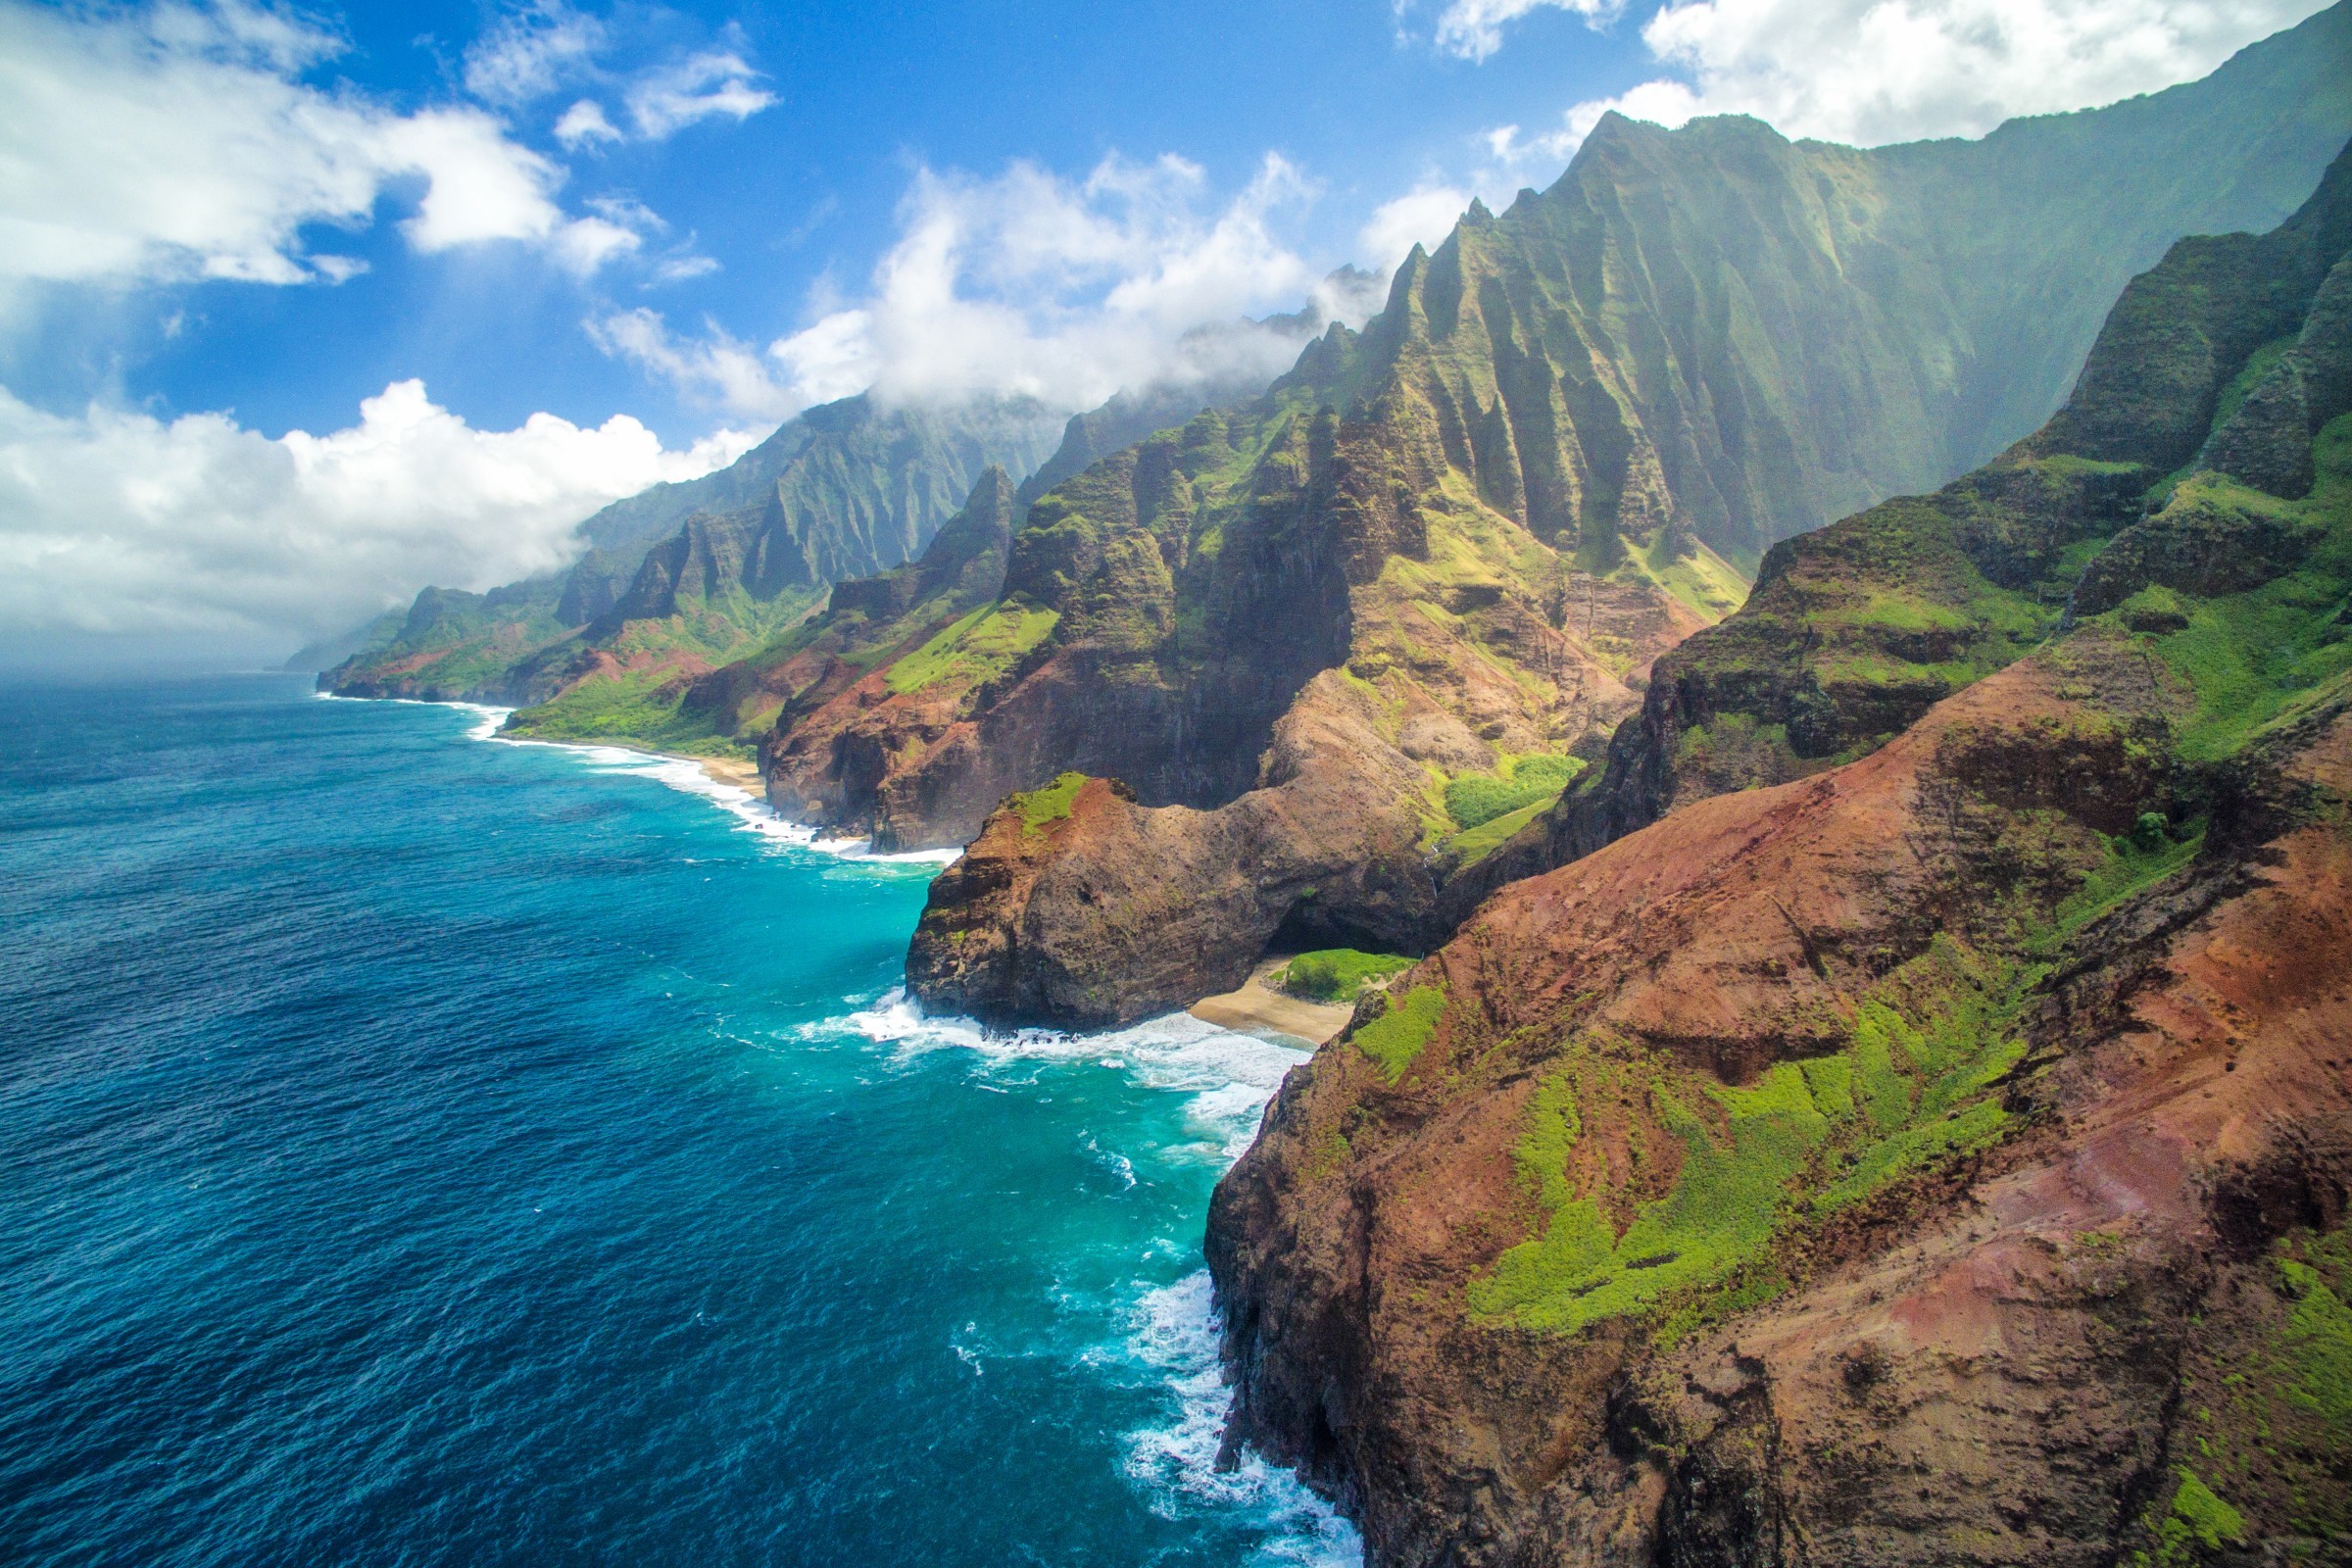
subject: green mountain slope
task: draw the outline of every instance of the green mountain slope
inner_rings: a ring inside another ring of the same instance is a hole
[[[1888,506],[1775,552],[1769,582],[1683,669],[1736,700],[1807,669],[1830,698],[1820,723],[1884,721],[1841,688],[1867,642],[1944,638],[1961,684],[1848,762],[1759,789],[1722,788],[1565,865],[1499,890],[1436,953],[1372,995],[1285,1089],[1212,1200],[1206,1251],[1224,1312],[1235,1436],[1342,1499],[1362,1527],[1368,1563],[2219,1564],[2328,1560],[2352,1538],[2352,1236],[2344,1230],[2352,1107],[2352,163],[2281,232],[2183,244],[2120,302],[2067,412],[1961,486]],[[1117,814],[1079,791],[1065,837]]]
[[[626,668],[641,682],[698,672],[756,647],[817,601],[831,581],[886,568],[917,553],[990,465],[1030,471],[1051,453],[1061,420],[1033,403],[981,401],[952,409],[883,408],[862,395],[808,411],[725,469],[687,483],[662,485],[607,508],[581,526],[591,550],[566,572],[477,595],[427,589],[397,635],[321,675],[322,688],[355,696],[403,696],[522,703],[551,695],[573,681]]]
[[[552,738],[615,740],[674,750],[748,758],[786,702],[826,681],[824,661],[842,654],[852,667],[869,667],[916,626],[931,631],[1001,591],[1010,523],[1046,486],[1200,408],[1203,399],[1248,398],[1254,387],[1213,384],[1119,393],[1102,407],[1070,416],[1054,453],[1015,489],[1005,466],[988,465],[974,481],[957,515],[942,525],[919,563],[839,582],[823,612],[803,620],[821,598],[767,547],[770,536],[747,524],[748,514],[694,522],[647,554],[641,572],[597,622],[578,635],[517,661],[513,672],[519,690],[549,694],[512,718],[514,731]],[[693,638],[690,659],[654,660],[646,628],[659,624]],[[671,605],[681,590],[697,605],[694,633]],[[638,644],[634,661],[611,645],[624,635]],[[741,582],[713,600],[710,583]]]
[[[2123,291],[2091,351],[2067,408],[1989,466],[1933,495],[1896,500],[1773,549],[1742,611],[1660,660],[1641,713],[1612,737],[1607,762],[1451,895],[1460,913],[1504,881],[1569,861],[1699,798],[1816,773],[1873,750],[1947,696],[2023,657],[2074,615],[2111,611],[2119,601],[2109,579],[2158,557],[2196,558],[2205,586],[2227,581],[2233,549],[2245,570],[2263,570],[2291,529],[2257,527],[2209,481],[2182,482],[2183,470],[2214,470],[2295,499],[2312,486],[2312,433],[2352,405],[2351,337],[2340,323],[2352,305],[2352,152],[2338,157],[2302,210],[2270,233],[2189,237]]]
[[[1606,564],[1619,543],[1671,526],[1750,566],[1770,545],[1897,494],[1929,489],[1989,459],[2055,410],[2119,289],[2181,235],[2273,226],[2301,201],[2352,129],[2352,9],[2340,6],[2246,51],[2204,80],[2106,109],[2010,122],[1988,137],[1862,150],[1787,139],[1752,119],[1703,119],[1672,133],[1612,116],[1600,122],[1565,176],[1546,193],[1524,192],[1499,219],[1477,208],[1435,256],[1411,258],[1357,351],[1301,369],[1341,398],[1366,393],[1401,355],[1425,366],[1449,463],[1473,478],[1482,496],[1548,540],[1567,535],[1587,564]]]
[[[1466,775],[1513,778],[1524,755],[1595,757],[1664,649],[1740,603],[1742,559],[1910,482],[1944,478],[1989,431],[1972,333],[1999,327],[2088,339],[2105,309],[2071,304],[2100,278],[2111,302],[2143,239],[2192,230],[2214,206],[2273,199],[2277,180],[2239,166],[2278,154],[2277,123],[2343,120],[2340,78],[2311,57],[2338,47],[2349,10],[2248,52],[2195,89],[2010,130],[2007,141],[1870,152],[1788,142],[1753,121],[1701,121],[1680,131],[1604,122],[1560,183],[1496,217],[1475,207],[1436,254],[1411,256],[1361,334],[1334,328],[1262,399],[1115,454],[1037,499],[1009,544],[1004,593],[990,610],[845,678],[816,710],[786,704],[764,757],[771,800],[787,812],[902,847],[987,842],[936,887],[909,972],[932,1001],[1001,1018],[1080,1022],[1129,1017],[1234,983],[1269,942],[1410,951],[1444,936],[1472,891],[1525,864],[1446,806]],[[1808,740],[1833,755],[2029,647],[2065,594],[2034,611],[2036,588],[2082,564],[2068,549],[2123,525],[2129,495],[2100,465],[2052,461],[1950,498],[1935,603],[1846,603],[1856,712]],[[997,839],[991,808],[1073,771],[1118,781],[1063,830]],[[2023,145],[2138,194],[2135,221],[2082,220],[2058,175],[2013,190],[2008,148]],[[1953,181],[2027,210],[1959,246]],[[2154,145],[2204,169],[2203,183],[2132,162]]]

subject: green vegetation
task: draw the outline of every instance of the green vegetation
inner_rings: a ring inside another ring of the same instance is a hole
[[[2267,377],[2294,345],[2297,335],[2287,334],[2263,345],[2255,350],[2239,372],[2224,385],[2219,395],[2211,427],[2216,431],[2226,426],[2241,408],[2254,387]]]
[[[1569,1198],[1555,1205],[1542,1237],[1505,1251],[1489,1277],[1472,1283],[1469,1303],[1484,1315],[1511,1314],[1529,1328],[1569,1329],[1634,1309],[1686,1287],[1714,1284],[1771,1239],[1786,1184],[1799,1173],[1829,1128],[1797,1065],[1782,1063],[1746,1091],[1708,1086],[1712,1117],[1664,1076],[1651,1080],[1644,1098],[1661,1126],[1682,1145],[1682,1167],[1668,1196],[1640,1205],[1620,1236],[1594,1197]],[[1521,1169],[1528,1171],[1552,1148],[1564,1153],[1574,1141],[1575,1117],[1557,1081],[1538,1096],[1537,1122],[1519,1152]],[[1543,1184],[1564,1198],[1568,1189],[1564,1178]],[[1709,1121],[1724,1123],[1728,1137],[1711,1132]]]
[[[1470,829],[1534,804],[1546,804],[1560,794],[1585,766],[1583,759],[1546,754],[1536,754],[1508,759],[1494,772],[1463,774],[1448,781],[1444,791],[1446,814],[1462,829]]]
[[[1482,860],[1548,808],[1558,798],[1559,791],[1554,791],[1513,810],[1451,837],[1446,844],[1461,866],[1468,866]]]
[[[2352,1240],[2339,1231],[2310,1244],[2311,1262],[2282,1257],[2278,1264],[2282,1289],[2293,1304],[2278,1346],[2282,1387],[2288,1400],[2303,1410],[2316,1414],[2334,1432],[2352,1431],[2352,1310],[2316,1263],[2328,1263],[2340,1284],[2352,1263]]]
[[[1632,546],[1619,575],[1632,575],[1658,587],[1712,625],[1736,611],[1746,601],[1750,585],[1748,574],[1700,540],[1687,540],[1682,554],[1675,555],[1675,531],[1661,528],[1647,543]]]
[[[1040,833],[1052,822],[1063,820],[1070,816],[1076,796],[1089,780],[1089,775],[1076,771],[1065,771],[1050,784],[1035,790],[1013,794],[1005,803],[1020,813],[1026,834]]]
[[[756,741],[718,731],[712,715],[685,709],[680,700],[683,684],[673,670],[631,671],[580,683],[548,703],[518,710],[509,722],[509,732],[533,739],[565,742],[615,742],[662,752],[749,760],[756,755]]]
[[[1356,1047],[1379,1067],[1389,1084],[1397,1084],[1435,1033],[1446,1006],[1446,991],[1443,985],[1415,986],[1401,999],[1391,1002],[1388,1011],[1356,1032],[1352,1040]]]
[[[2060,943],[2132,895],[2160,881],[2192,862],[2203,844],[2204,824],[2200,818],[2176,842],[2160,813],[2143,812],[2134,834],[2108,839],[2108,858],[2093,869],[2082,887],[2057,906],[2053,930],[2039,939],[2035,950],[2051,956],[2058,953]]]
[[[1052,634],[1060,617],[1057,612],[1006,601],[980,606],[932,638],[918,650],[894,663],[885,678],[890,690],[903,696],[951,678],[975,685],[1004,672]]]
[[[1367,983],[1387,978],[1412,966],[1418,960],[1400,956],[1373,954],[1351,949],[1333,949],[1301,954],[1292,958],[1276,978],[1279,988],[1297,996],[1321,1002],[1353,1003]]]
[[[2197,1546],[2209,1552],[2244,1542],[2244,1519],[2240,1512],[2208,1488],[2193,1471],[2184,1466],[2178,1468],[2179,1481],[2168,1510],[2156,1530],[2158,1548],[2152,1562],[2165,1568],[2197,1562]]]
[[[2133,1554],[2143,1568],[2186,1568],[2245,1535],[2245,1514],[2284,1524],[2283,1534],[2317,1540],[2352,1535],[2352,1481],[2341,1465],[2342,1440],[2352,1424],[2352,1235],[2341,1228],[2328,1232],[2293,1231],[2272,1246],[2274,1297],[2266,1303],[2259,1288],[2247,1294],[2248,1310],[2184,1367],[2182,1407],[2194,1415],[2176,1445],[2179,1455],[2193,1462],[2171,1499],[2158,1494],[2140,1520],[2148,1547]]]
[[[2295,713],[2323,689],[2352,670],[2352,638],[2346,637],[2346,592],[2352,589],[2352,415],[2330,421],[2314,443],[2317,481],[2310,498],[2285,503],[2211,473],[2195,474],[2180,484],[2166,510],[2203,508],[2215,514],[2265,515],[2296,524],[2309,549],[2272,579],[2245,592],[2188,601],[2186,627],[2154,640],[2155,653],[2195,693],[2196,712],[2179,729],[2179,749],[2191,760],[2209,760],[2230,755],[2266,726]]]
[[[1776,1238],[1872,1195],[1901,1177],[1984,1146],[2004,1134],[2010,1119],[1990,1091],[2024,1054],[2014,1030],[2028,988],[2040,974],[1976,955],[1948,937],[1893,971],[1860,1002],[1842,1053],[1775,1066],[1749,1088],[1725,1087],[1655,1054],[1604,1037],[1582,1038],[1536,1094],[1516,1161],[1544,1218],[1540,1234],[1508,1250],[1468,1291],[1473,1312],[1561,1332],[1629,1312],[1687,1308],[1667,1321],[1674,1331],[1699,1311],[1756,1300],[1776,1287],[1769,1251]],[[1602,1206],[1606,1160],[1580,1154],[1589,1128],[1602,1125],[1638,1150],[1670,1139],[1681,1158],[1665,1191],[1614,1214]]]

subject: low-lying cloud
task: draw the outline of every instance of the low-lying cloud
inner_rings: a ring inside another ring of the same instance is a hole
[[[1669,73],[1618,95],[1572,106],[1556,128],[1523,136],[1518,126],[1499,127],[1489,140],[1506,180],[1527,168],[1565,161],[1608,109],[1672,126],[1703,114],[1754,114],[1788,134],[1868,146],[1934,137],[1982,135],[2009,118],[2097,106],[2200,77],[2244,46],[2300,22],[2321,8],[2320,0],[1676,0],[1659,8],[1641,27],[1642,42]],[[1457,0],[1449,12],[1484,13],[1492,25],[1478,36],[1498,42],[1501,24],[1544,3],[1592,15],[1583,0]]]
[[[898,235],[859,293],[827,303],[808,326],[772,341],[760,355],[707,322],[701,336],[676,334],[651,310],[608,315],[590,324],[599,343],[673,382],[684,394],[746,416],[772,416],[869,389],[888,401],[949,402],[980,394],[1030,396],[1059,410],[1087,409],[1122,389],[1270,378],[1292,364],[1301,345],[1297,323],[1251,327],[1248,319],[1309,299],[1318,318],[1361,321],[1369,307],[1359,279],[1328,284],[1278,233],[1281,218],[1311,200],[1311,185],[1286,161],[1269,154],[1245,189],[1220,203],[1211,197],[1203,170],[1172,155],[1143,164],[1112,156],[1074,181],[1022,161],[993,179],[920,168],[901,206]]]
[[[0,388],[0,634],[268,634],[293,642],[343,631],[430,584],[480,589],[564,564],[581,550],[575,526],[604,505],[659,481],[691,478],[734,460],[756,437],[730,430],[677,452],[626,415],[589,428],[542,412],[510,431],[478,430],[430,401],[420,380],[402,380],[363,403],[358,424],[318,436],[297,430],[273,441],[216,413],[169,420],[99,406],[70,418],[36,410]]]

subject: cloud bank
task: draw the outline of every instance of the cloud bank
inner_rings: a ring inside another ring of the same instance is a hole
[[[885,400],[946,402],[980,394],[1026,395],[1064,411],[1093,407],[1120,389],[1277,375],[1301,347],[1297,323],[1252,328],[1245,318],[1309,296],[1320,318],[1362,320],[1363,290],[1318,284],[1314,270],[1276,234],[1278,218],[1311,199],[1310,185],[1289,163],[1269,154],[1246,188],[1220,205],[1211,200],[1201,169],[1172,155],[1143,164],[1112,155],[1078,181],[1018,162],[995,179],[918,169],[900,210],[898,235],[858,297],[820,308],[812,323],[757,351],[707,322],[700,337],[676,335],[649,309],[604,316],[590,324],[598,343],[672,382],[686,395],[744,416],[773,417],[868,388]]]
[[[275,634],[293,641],[340,632],[434,584],[481,589],[564,564],[579,552],[575,525],[604,505],[659,481],[691,478],[734,460],[756,437],[731,430],[677,452],[626,415],[588,429],[542,412],[511,431],[481,431],[429,401],[421,381],[402,380],[362,403],[358,424],[318,436],[297,430],[273,441],[216,413],[164,420],[101,407],[70,418],[39,412],[0,389],[0,630],[12,634]]]
[[[2088,108],[2201,77],[2244,46],[2300,22],[2322,8],[2318,0],[1671,0],[1644,22],[1640,35],[1653,56],[1671,72],[1611,98],[1577,103],[1555,129],[1527,136],[1511,125],[1491,134],[1492,151],[1506,168],[1566,159],[1607,109],[1673,126],[1698,115],[1750,113],[1788,134],[1867,146],[1933,137],[1982,135],[2008,118]],[[1493,52],[1504,24],[1544,4],[1605,17],[1583,0],[1453,0],[1436,30],[1439,44],[1471,59]]]
[[[516,139],[492,107],[521,103],[556,87],[602,40],[596,24],[555,7],[511,19],[468,57],[464,77],[476,100],[400,113],[359,91],[310,86],[302,75],[340,51],[338,39],[287,15],[240,2],[79,13],[0,0],[0,301],[27,283],[124,285],[217,278],[274,284],[344,280],[363,266],[305,231],[365,228],[388,189],[421,180],[422,194],[400,229],[412,249],[426,254],[491,241],[522,242],[582,276],[641,248],[661,224],[640,207],[629,217],[567,214],[556,199],[567,171]],[[738,55],[713,52],[654,70],[627,87],[634,123],[644,136],[663,135],[703,118],[747,116],[771,103]],[[557,127],[566,145],[619,134],[589,102],[592,122],[570,115]]]

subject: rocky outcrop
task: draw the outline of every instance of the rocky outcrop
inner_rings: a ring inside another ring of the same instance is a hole
[[[1941,496],[1888,506],[1787,550],[1742,614],[1657,661],[1643,718],[1688,699],[1678,664],[1727,696],[1700,726],[1666,731],[1663,814],[1490,898],[1439,952],[1359,1005],[1349,1030],[1291,1076],[1212,1204],[1208,1246],[1237,1391],[1231,1436],[1297,1465],[1361,1519],[1371,1563],[2174,1564],[2339,1559],[2352,1552],[2352,414],[2303,436],[2310,493],[2287,499],[2211,466],[2173,476],[2034,443]],[[1975,669],[1905,723],[1839,685],[1859,654]],[[2308,296],[2303,317],[2201,384],[2248,386],[2289,351],[2324,364],[2336,339]],[[2060,579],[2087,554],[2069,613],[2004,620],[2002,592]],[[1770,774],[1804,723],[1852,746],[1793,777]],[[2114,483],[2139,514],[2103,538]],[[2212,433],[2124,450],[2212,452]],[[1769,738],[1725,716],[1786,713]],[[1767,708],[1817,688],[1826,710]]]
[[[1011,796],[957,862],[941,874],[909,952],[908,986],[928,1003],[1003,1023],[1041,1020],[1083,1027],[1115,1026],[1240,986],[1278,935],[1300,947],[1359,946],[1376,952],[1427,947],[1434,939],[1435,885],[1419,846],[1424,824],[1410,806],[1427,775],[1388,739],[1377,698],[1334,672],[1318,676],[1277,726],[1263,784],[1217,810],[1143,806],[1123,783],[1098,779],[1070,784],[1066,811],[1038,805],[1054,789]]]
[[[1218,1188],[1208,1239],[1238,1389],[1233,1435],[1300,1467],[1360,1518],[1373,1564],[2105,1562],[2173,1541],[2210,1494],[2226,1498],[2231,1544],[2274,1550],[2352,1524],[2352,1437],[2322,1414],[2327,1361],[2291,1358],[2297,1293],[2347,1286],[2291,1260],[2351,1257],[2333,1237],[2352,1176],[2352,846],[2337,823],[2352,786],[2352,725],[2342,689],[2223,777],[2198,777],[2152,744],[2180,713],[2129,636],[2100,630],[1981,682],[1874,756],[1812,779],[1700,802],[1564,869],[1512,888],[1285,1085],[1253,1149]],[[2119,878],[2113,845],[2137,820],[2210,811],[2201,854],[2160,852]]]

